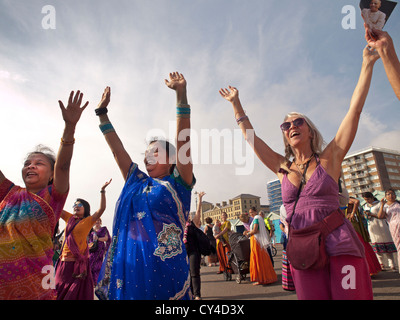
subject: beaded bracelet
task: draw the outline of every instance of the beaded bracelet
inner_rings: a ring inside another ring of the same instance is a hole
[[[112,122],[106,121],[108,122],[101,123],[99,126],[100,129],[105,136],[106,134],[111,132],[115,132],[115,130],[112,124],[110,123]]]
[[[62,137],[61,140],[61,145],[72,145],[75,143],[75,139],[74,137],[73,141],[65,141]]]
[[[96,111],[95,112],[97,116],[98,116],[102,115],[107,114],[108,110],[107,108],[98,108],[94,110]]]
[[[238,125],[244,121],[247,120],[249,120],[248,116],[244,116],[242,117],[241,117],[237,119],[236,120]]]
[[[191,111],[190,106],[189,104],[177,104],[177,118],[190,118]]]

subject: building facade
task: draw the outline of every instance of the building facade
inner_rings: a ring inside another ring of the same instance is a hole
[[[389,188],[393,188],[395,190],[400,190],[400,151],[374,147],[369,147],[369,148],[347,155],[342,162],[342,168],[344,181],[349,195],[361,198],[363,192],[385,191]]]
[[[267,182],[267,192],[268,198],[270,205],[270,211],[273,212],[279,212],[280,207],[283,203],[282,199],[281,188],[281,183],[279,179],[278,179]]]
[[[248,194],[241,194],[227,201],[223,201],[222,203],[216,203],[211,209],[208,204],[207,207],[203,207],[203,202],[202,205],[202,217],[201,221],[203,226],[205,223],[205,219],[208,217],[212,218],[214,223],[217,219],[221,220],[221,216],[223,212],[226,212],[228,217],[227,219],[230,220],[238,219],[240,214],[247,212],[251,209],[249,208],[255,207],[257,211],[261,210],[260,197],[254,195]]]

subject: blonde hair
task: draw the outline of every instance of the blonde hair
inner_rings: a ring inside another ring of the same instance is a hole
[[[321,134],[317,128],[311,120],[306,116],[300,113],[296,112],[290,112],[285,116],[284,121],[285,121],[290,117],[297,116],[305,119],[305,121],[309,128],[312,136],[311,139],[311,148],[313,152],[313,153],[320,154],[322,151],[322,149],[325,144],[325,142]],[[285,149],[285,158],[288,163],[293,156],[294,158],[294,153],[285,136],[282,132]]]

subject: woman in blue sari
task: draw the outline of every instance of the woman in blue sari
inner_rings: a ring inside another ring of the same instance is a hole
[[[116,206],[113,229],[112,243],[104,262],[99,276],[96,294],[100,299],[121,300],[146,300],[191,299],[190,287],[189,264],[185,248],[182,241],[185,225],[190,209],[191,191],[195,181],[190,153],[190,107],[187,102],[186,81],[182,74],[170,73],[170,79],[165,81],[166,85],[177,93],[177,149],[165,141],[152,141],[147,148],[144,161],[147,174],[139,169],[137,164],[132,161],[107,116],[107,109],[110,99],[110,87],[106,88],[96,113],[100,119],[100,127],[120,169],[125,179],[125,185]]]

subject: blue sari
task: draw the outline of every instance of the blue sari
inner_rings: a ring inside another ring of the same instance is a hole
[[[190,187],[183,181],[176,167],[173,174],[162,179],[153,179],[138,169],[137,164],[132,163],[126,182],[116,206],[113,228],[113,234],[112,243],[104,260],[96,289],[96,294],[100,299],[121,300],[150,300],[191,299],[190,286],[189,264],[186,251],[182,241],[185,225],[190,211],[191,191],[195,181]]]

